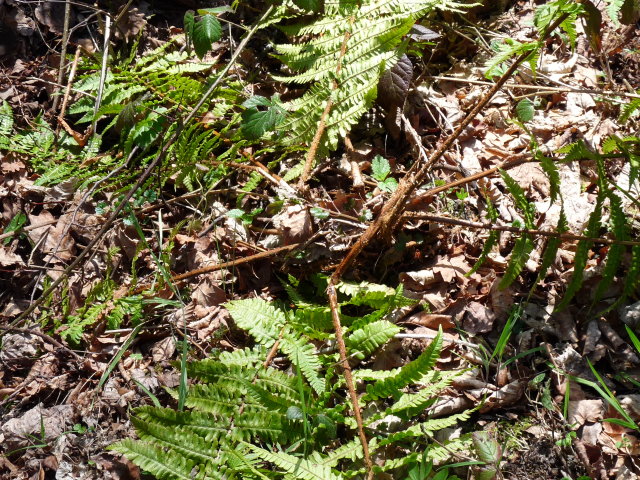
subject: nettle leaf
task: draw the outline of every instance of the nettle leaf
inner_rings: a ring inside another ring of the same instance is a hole
[[[398,185],[398,181],[394,178],[390,177],[381,182],[378,183],[378,189],[379,187],[382,191],[391,193],[393,192],[397,189]]]
[[[381,182],[385,180],[390,173],[391,169],[389,161],[380,155],[376,155],[372,161],[371,165],[373,178]]]
[[[205,15],[193,25],[192,37],[195,53],[201,60],[210,49],[213,43],[220,39],[222,32],[222,28],[217,18],[213,15]]]
[[[522,123],[528,122],[532,120],[534,116],[534,106],[532,101],[528,99],[522,99],[516,106],[516,111],[517,117]]]
[[[271,131],[285,119],[286,114],[278,95],[275,95],[270,99],[257,95],[244,102],[243,105],[246,109],[242,114],[242,131],[245,136],[250,139],[257,139],[263,136],[266,132]],[[266,107],[266,109],[259,109],[259,107]]]

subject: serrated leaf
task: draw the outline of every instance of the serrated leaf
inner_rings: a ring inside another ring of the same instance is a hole
[[[515,280],[522,270],[534,247],[534,242],[529,234],[526,233],[517,240],[512,252],[507,269],[502,279],[499,284],[499,288],[502,289],[507,288]]]
[[[201,17],[201,19],[194,24],[192,36],[195,53],[201,60],[207,52],[208,52],[215,41],[219,40],[222,34],[222,28],[217,18],[213,15],[205,15]]]
[[[481,431],[477,432],[474,432],[472,436],[475,449],[480,460],[488,464],[495,465],[499,463],[502,456],[502,450],[498,442],[494,439],[490,438],[487,432]]]
[[[384,181],[391,172],[391,168],[388,160],[380,155],[376,155],[372,161],[371,167],[372,169],[372,177],[380,182]]]
[[[520,121],[524,123],[528,122],[532,120],[535,112],[533,102],[526,98],[519,102],[516,106],[516,113],[517,117]]]
[[[242,113],[242,131],[246,138],[251,139],[257,139],[263,136],[266,132],[274,130],[276,126],[282,122],[285,118],[286,113],[277,95],[270,100],[261,96],[253,96],[244,102],[242,105],[248,108]],[[258,107],[266,107],[266,110],[259,110]]]
[[[322,220],[330,217],[330,212],[324,209],[317,207],[312,207],[310,210],[311,215],[315,218]]]
[[[189,47],[192,43],[193,34],[195,23],[195,16],[193,10],[186,10],[183,21],[184,25],[184,30],[187,40]]]
[[[397,189],[398,185],[398,181],[394,178],[392,177],[388,177],[390,178],[387,178],[383,181],[378,183],[378,188],[383,191],[386,192],[391,193],[393,192]]]

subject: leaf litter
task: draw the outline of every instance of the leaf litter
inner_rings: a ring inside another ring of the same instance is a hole
[[[368,213],[377,215],[389,192],[384,188],[373,189],[371,198],[362,198],[355,187],[352,161],[344,169],[325,164],[316,174],[323,185],[312,190],[314,204],[331,213],[325,220],[305,204],[287,205],[276,213],[264,211],[250,218],[229,214],[242,205],[241,213],[251,212],[251,200],[220,197],[208,205],[208,213],[168,240],[160,241],[157,230],[171,230],[200,204],[177,203],[155,227],[142,230],[144,238],[131,222],[119,222],[108,234],[98,253],[69,279],[66,294],[59,293],[37,314],[52,319],[63,311],[77,314],[87,301],[98,303],[108,298],[93,290],[106,272],[123,293],[112,296],[116,300],[128,297],[128,287],[142,281],[163,282],[155,276],[158,266],[151,252],[169,256],[172,275],[220,263],[232,256],[246,256],[276,246],[310,242],[307,260],[290,258],[280,265],[265,259],[188,280],[190,296],[178,299],[168,285],[157,286],[156,298],[180,304],[146,304],[140,315],[158,320],[133,337],[132,324],[105,325],[103,311],[72,346],[83,359],[80,363],[63,349],[28,333],[6,333],[0,349],[1,474],[23,479],[53,471],[57,478],[141,478],[136,466],[103,450],[107,445],[132,433],[126,412],[131,406],[151,403],[150,395],[171,402],[161,387],[176,387],[179,383],[174,364],[186,334],[192,348],[190,355],[202,358],[214,349],[243,348],[247,341],[220,304],[251,294],[267,299],[283,298],[282,275],[300,276],[332,267],[360,234]],[[587,281],[569,310],[554,312],[573,265],[576,244],[565,243],[515,325],[505,358],[492,357],[513,306],[529,294],[525,281],[499,290],[511,251],[511,236],[505,233],[488,263],[467,277],[479,255],[484,233],[462,227],[438,227],[418,223],[405,225],[403,246],[395,251],[367,252],[351,277],[403,284],[406,296],[419,300],[421,309],[401,313],[395,322],[416,338],[398,338],[383,347],[373,359],[374,368],[400,367],[421,353],[440,327],[445,331],[441,368],[460,366],[470,368],[429,411],[435,418],[478,406],[478,422],[489,431],[494,421],[531,422],[545,427],[523,429],[521,444],[511,448],[505,469],[515,478],[544,478],[544,463],[554,458],[574,475],[587,472],[595,478],[635,478],[640,441],[636,431],[603,419],[621,417],[610,403],[570,377],[599,383],[585,359],[612,373],[601,380],[609,388],[629,389],[640,363],[619,325],[638,326],[637,303],[598,319],[584,320],[603,268],[596,251],[587,259]],[[18,230],[0,247],[1,325],[9,323],[42,288],[43,278],[55,279],[104,222],[97,199],[86,199],[75,182],[49,187],[36,186],[26,165],[29,159],[2,153],[0,184],[3,228],[22,211],[30,229]],[[400,117],[403,111],[424,139],[435,141],[432,131],[449,132],[486,88],[443,79],[409,88],[418,71],[407,57],[383,77],[380,105],[388,114],[385,128],[396,141],[402,136]],[[500,94],[464,135],[437,179],[444,182],[491,168],[504,159],[524,154],[530,141],[525,130],[511,123],[517,87]],[[539,138],[541,150],[550,153],[580,138],[597,150],[606,136],[628,133],[611,120],[600,121],[605,104],[589,93],[548,94],[545,108],[536,108],[527,128]],[[581,232],[596,204],[592,194],[593,166],[582,162],[559,166],[561,201],[549,202],[550,183],[537,164],[526,163],[509,171],[542,219],[536,227],[543,230],[557,226],[562,207],[570,231]],[[39,66],[48,59],[32,49],[30,25],[41,24],[54,38],[61,30],[52,2],[42,2],[32,19],[20,6],[8,1],[16,25],[11,31],[18,48],[5,57],[14,57],[9,79],[0,79],[0,97],[21,106],[24,120],[34,119],[38,110],[52,101],[30,82],[16,88],[19,77],[56,78]],[[548,84],[595,89],[600,71],[591,51],[579,46],[575,54],[559,49],[545,53],[538,72]],[[356,170],[374,185],[404,173],[402,150],[381,180],[371,168],[375,158],[385,150],[383,137],[372,128]],[[477,181],[496,205],[498,224],[509,225],[523,220],[498,176]],[[435,200],[441,214],[479,217],[481,207],[471,188],[439,195]],[[502,33],[516,39],[531,36],[529,8],[520,4],[510,20],[497,21]],[[146,1],[121,18],[115,37],[132,40],[143,29]],[[480,56],[443,74],[452,78],[483,81]],[[625,393],[613,397],[636,422],[640,421],[640,401],[637,394]],[[576,433],[574,445],[595,467],[584,466],[584,458],[558,446],[557,432]],[[108,370],[127,338],[132,342],[98,393],[97,382]],[[148,42],[160,42],[167,32],[154,27]],[[625,278],[617,277],[608,295],[619,295]],[[622,169],[617,178],[620,185],[630,185],[629,172]],[[277,194],[264,185],[258,193],[272,200]],[[134,264],[145,278],[131,278],[128,266]],[[605,32],[611,45],[622,33],[612,29]],[[539,359],[553,363],[554,371],[540,369]],[[637,73],[638,60],[626,58],[629,70]],[[519,80],[532,84],[534,78],[524,69]],[[629,371],[630,379],[614,379],[617,371]],[[566,402],[567,418],[563,424],[557,420]],[[60,325],[44,334],[59,338]],[[542,370],[546,378],[540,383],[532,382]],[[531,408],[528,398],[545,408]],[[535,360],[526,351],[538,349]],[[153,209],[166,209],[159,201]]]

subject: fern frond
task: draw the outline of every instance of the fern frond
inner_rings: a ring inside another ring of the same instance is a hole
[[[625,246],[618,244],[612,244],[609,248],[606,259],[605,267],[602,272],[602,276],[594,295],[593,304],[597,303],[612,283],[621,263],[623,254],[626,248]],[[628,240],[628,228],[626,216],[623,210],[620,198],[609,189],[606,196],[609,198],[611,231],[614,235],[616,240]]]
[[[525,232],[521,237],[517,239],[511,254],[507,268],[499,285],[500,288],[506,288],[516,279],[522,270],[535,246],[532,236]]]
[[[310,460],[293,456],[283,452],[278,452],[274,453],[251,444],[245,445],[260,456],[261,460],[274,464],[285,472],[291,475],[295,478],[305,480],[341,480],[342,476],[332,471],[330,467],[312,462]]]
[[[401,330],[398,326],[386,320],[380,320],[365,325],[361,328],[352,332],[345,340],[346,345],[349,352],[358,358],[362,359],[372,353],[378,348],[390,340],[396,334]]]
[[[574,258],[574,271],[561,302],[557,306],[555,311],[559,311],[565,308],[581,287],[585,269],[588,258],[588,253],[593,243],[581,239],[578,244]],[[599,195],[593,212],[591,213],[585,235],[588,237],[596,237],[600,226],[602,214],[603,194]]]
[[[154,475],[160,480],[194,480],[193,471],[196,466],[195,462],[171,451],[166,451],[150,443],[126,439],[108,447],[108,448],[124,455],[133,462]],[[195,478],[203,478],[201,475]]]
[[[355,305],[366,305],[375,308],[380,308],[388,302],[389,297],[394,296],[396,292],[393,288],[383,285],[364,281],[358,284],[344,281],[339,283],[336,287],[338,291],[350,297],[348,303]]]
[[[419,380],[434,366],[440,354],[443,336],[441,328],[436,337],[422,353],[418,358],[400,368],[394,376],[386,378],[375,383],[367,385],[367,389],[366,398],[374,400],[383,397],[394,397],[399,395],[400,390],[406,386]]]
[[[546,275],[549,268],[555,261],[558,250],[563,240],[559,237],[552,237],[548,242],[545,249],[539,269],[538,275],[531,288],[530,293],[531,294],[538,284]],[[564,214],[564,209],[561,209],[558,222],[556,229],[556,233],[563,233],[567,231],[568,227],[565,212]]]
[[[318,123],[328,102],[332,104],[326,123],[327,129],[323,142],[323,148],[335,149],[340,136],[345,134],[371,106],[376,96],[378,81],[385,68],[391,68],[399,59],[405,49],[401,39],[409,30],[417,18],[437,7],[453,10],[461,7],[462,3],[454,2],[369,0],[361,3],[333,4],[325,1],[323,13],[309,25],[281,27],[286,33],[312,39],[296,44],[276,45],[280,58],[292,71],[301,73],[288,77],[276,77],[280,81],[300,83],[315,82],[303,97],[289,103],[287,107],[292,113],[280,128],[291,132],[289,143],[309,143],[315,134]]]
[[[618,122],[622,123],[626,123],[640,108],[640,98],[635,98],[626,104],[622,106]],[[636,93],[640,93],[640,90],[636,92]]]
[[[305,378],[316,392],[318,394],[322,394],[326,388],[326,384],[325,379],[320,376],[321,364],[319,358],[315,353],[315,348],[303,338],[290,331],[281,337],[280,348],[297,368],[301,371]]]
[[[420,383],[425,383],[425,387],[416,393],[403,393],[393,405],[384,413],[391,414],[401,414],[409,417],[415,415],[429,407],[438,398],[438,394],[450,385],[454,378],[462,374],[465,371],[438,372],[434,372]]]
[[[280,332],[286,321],[284,313],[279,309],[273,306],[261,299],[255,298],[228,302],[225,306],[238,326],[246,330],[261,344],[269,348],[278,339]]]
[[[431,436],[437,431],[454,426],[469,419],[472,411],[468,410],[463,412],[442,418],[426,420],[426,421],[418,423],[407,428],[402,431],[390,434],[387,438],[381,441],[379,445],[385,445],[416,437]]]

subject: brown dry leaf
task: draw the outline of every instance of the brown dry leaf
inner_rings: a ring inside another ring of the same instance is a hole
[[[127,12],[119,18],[119,20],[115,25],[115,37],[118,39],[123,39],[128,42],[132,38],[136,37],[144,28],[146,24],[145,15],[148,15],[148,12],[143,12],[138,9],[140,8],[129,8]],[[144,5],[149,5],[145,2],[138,2]]]
[[[167,361],[172,358],[176,350],[175,338],[171,336],[167,336],[154,344],[151,350],[152,358],[153,362],[157,363],[160,362]]]
[[[64,433],[73,422],[75,410],[72,405],[59,405],[49,408],[45,408],[40,404],[18,417],[8,420],[0,428],[0,436],[4,437],[3,446],[9,450],[26,447],[32,444],[34,437],[45,442],[50,442],[54,441]]]
[[[425,311],[421,311],[411,315],[402,321],[402,323],[407,323],[421,326],[433,329],[437,329],[441,327],[445,330],[455,328],[455,324],[452,319],[451,315],[429,313]]]
[[[48,28],[51,32],[59,35],[63,33],[65,10],[64,4],[51,1],[39,2],[35,10],[35,15],[37,20]],[[73,8],[71,11],[70,25],[74,25],[76,21],[76,16]]]
[[[313,233],[313,224],[312,217],[308,209],[301,205],[292,205],[285,208],[273,217],[273,226],[282,234],[284,245],[302,242],[308,239]]]
[[[584,400],[573,401],[569,401],[568,412],[568,416],[567,420],[569,424],[575,430],[588,422],[596,422],[603,419],[605,409],[604,406],[604,402],[600,399],[589,400],[583,399]]]
[[[498,407],[502,408],[514,404],[520,400],[526,388],[528,381],[524,379],[518,379],[506,385],[495,392],[491,393],[485,400],[480,409],[481,414]],[[482,399],[478,396],[478,400]]]
[[[403,285],[404,289],[417,292],[422,291],[439,281],[432,268],[423,270],[410,272],[404,272],[399,274],[399,280]]]
[[[491,332],[496,316],[494,312],[479,302],[472,301],[467,306],[463,320],[463,329],[468,332],[473,334]]]
[[[212,279],[206,276],[195,288],[192,293],[192,300],[196,305],[206,307],[216,306],[226,301],[227,297],[225,291],[218,287]]]
[[[0,343],[0,363],[6,368],[13,369],[24,368],[33,362],[38,352],[42,345],[42,341],[40,337],[30,334],[24,333],[6,334]]]
[[[9,267],[20,266],[24,265],[24,262],[20,256],[16,254],[11,252],[5,247],[0,247],[0,267]]]
[[[67,226],[68,218],[61,217],[54,226],[50,225],[36,228],[27,233],[34,243],[39,245],[39,251],[45,255],[45,261],[53,263],[65,262],[71,259],[75,256],[75,242],[69,233]],[[54,218],[52,214],[46,210],[37,215],[29,215],[29,220],[32,225],[51,223]],[[50,276],[53,272],[49,271]]]
[[[445,283],[449,283],[455,279],[460,283],[465,284],[470,280],[464,275],[471,270],[471,266],[468,263],[464,255],[456,255],[449,257],[438,256],[436,262],[433,268],[434,273],[439,274],[443,279]]]

